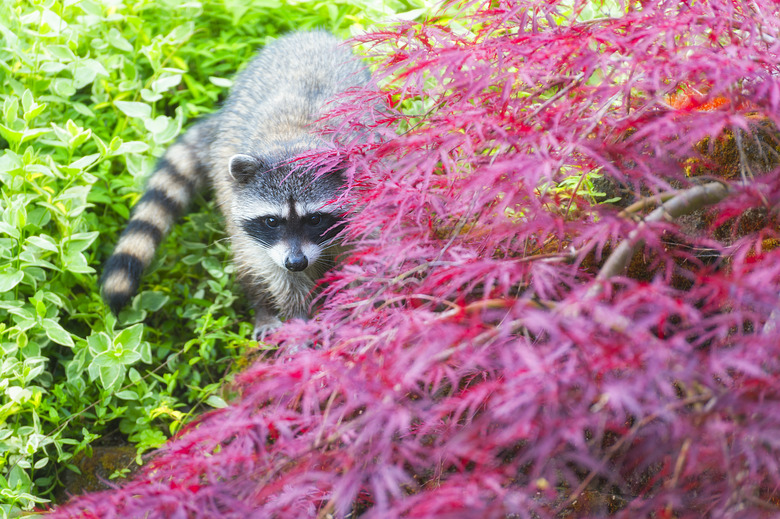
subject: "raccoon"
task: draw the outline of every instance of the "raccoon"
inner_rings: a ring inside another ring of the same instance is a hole
[[[312,290],[341,249],[335,239],[343,223],[344,205],[338,203],[345,181],[339,173],[320,175],[315,171],[298,169],[291,160],[310,151],[333,147],[316,133],[316,123],[334,98],[349,89],[367,86],[370,78],[368,70],[338,39],[323,30],[291,33],[266,46],[235,79],[234,85],[221,110],[191,127],[160,159],[114,251],[103,268],[102,294],[112,311],[117,314],[137,292],[144,269],[150,264],[158,246],[198,191],[207,183],[212,186],[230,238],[237,275],[255,311],[255,337],[262,340],[269,331],[281,324],[280,318],[308,318]]]

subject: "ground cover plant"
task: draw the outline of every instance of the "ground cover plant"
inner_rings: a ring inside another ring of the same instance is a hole
[[[156,159],[188,122],[217,108],[234,72],[269,38],[296,28],[325,27],[347,36],[374,18],[423,6],[400,2],[347,2],[221,1],[7,0],[0,3],[0,306],[0,517],[12,516],[63,494],[63,482],[79,468],[78,459],[98,446],[132,445],[139,454],[158,446],[193,415],[225,404],[218,388],[243,357],[251,329],[233,286],[221,224],[208,197],[199,201],[199,211],[181,222],[132,307],[115,319],[99,299],[97,282],[101,264],[107,257]],[[126,471],[130,465],[113,463],[105,476]]]
[[[404,24],[360,39],[380,57],[386,111],[369,113],[376,104],[360,98],[348,120],[386,134],[384,143],[353,143],[342,150],[361,189],[363,209],[347,231],[356,251],[344,267],[334,272],[318,320],[288,323],[276,336],[281,354],[259,358],[235,380],[238,396],[230,405],[202,416],[156,453],[141,476],[113,491],[81,497],[51,514],[55,517],[566,517],[772,517],[778,514],[780,397],[779,265],[777,211],[780,195],[777,128],[780,117],[780,15],[776,2],[650,0],[624,6],[606,16],[594,16],[585,2],[497,1],[474,4],[463,18]],[[318,347],[290,353],[305,341]]]

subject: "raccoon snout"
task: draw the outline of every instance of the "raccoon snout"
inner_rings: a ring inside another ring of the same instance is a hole
[[[302,253],[288,255],[285,260],[285,267],[289,270],[295,272],[299,272],[305,270],[308,266],[308,260],[306,256]]]

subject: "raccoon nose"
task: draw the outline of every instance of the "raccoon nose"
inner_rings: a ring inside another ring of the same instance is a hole
[[[287,255],[285,262],[285,267],[289,270],[295,272],[302,271],[306,269],[308,265],[308,261],[305,255],[301,253]]]

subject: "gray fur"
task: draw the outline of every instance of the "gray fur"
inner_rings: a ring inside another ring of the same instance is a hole
[[[278,249],[271,250],[243,230],[242,222],[272,212],[280,214],[293,206],[325,213],[344,211],[331,202],[338,197],[343,181],[335,174],[315,178],[315,172],[291,171],[289,160],[303,153],[332,146],[315,135],[315,121],[330,107],[327,103],[347,89],[367,85],[369,72],[338,39],[323,31],[293,33],[281,38],[265,47],[236,78],[233,89],[220,111],[195,125],[167,151],[149,182],[167,193],[176,187],[175,179],[185,178],[195,188],[204,183],[202,177],[208,177],[213,188],[230,237],[238,276],[255,310],[256,334],[261,337],[280,322],[279,318],[307,317],[312,288],[333,261],[339,245],[327,243],[315,250],[311,244],[305,245],[316,259],[302,272],[293,272],[278,263]],[[149,238],[143,235],[153,224],[163,236],[169,231],[175,214],[161,216],[159,202],[170,206],[164,197],[143,195],[150,200],[142,198],[104,271],[103,288],[104,297],[115,311],[129,300],[137,289],[141,270],[147,267],[154,253],[147,251]],[[176,206],[188,204],[183,188],[178,188]]]

